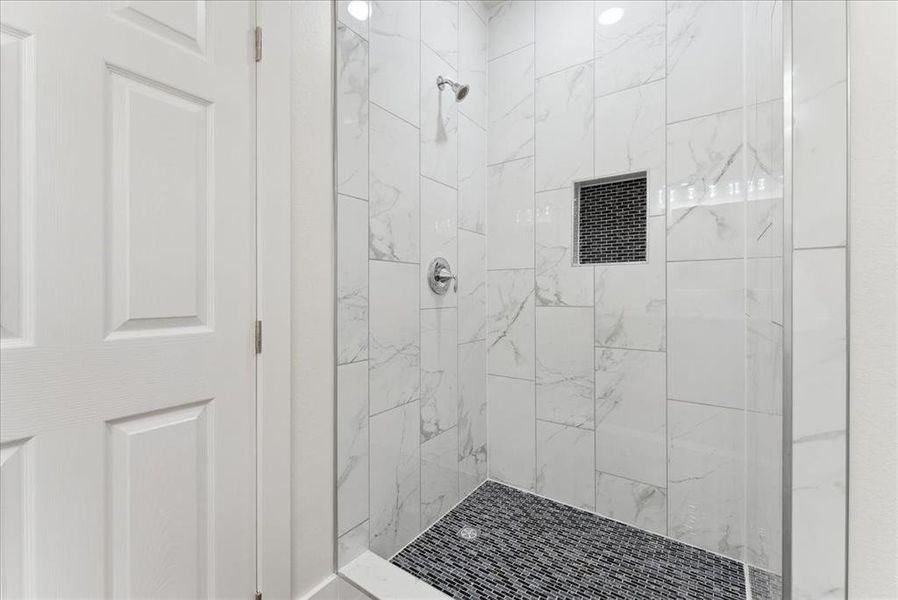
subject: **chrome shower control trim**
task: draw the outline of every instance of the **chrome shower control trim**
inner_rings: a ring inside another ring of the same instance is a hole
[[[436,257],[430,264],[428,271],[428,282],[431,289],[436,295],[444,295],[448,292],[450,281],[453,281],[453,292],[457,292],[458,284],[457,277],[451,271],[448,261],[442,257]]]

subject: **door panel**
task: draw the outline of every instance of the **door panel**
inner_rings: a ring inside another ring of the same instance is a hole
[[[254,127],[255,67],[252,56],[253,3],[241,1],[209,2],[159,0],[132,2],[0,2],[2,185],[0,341],[0,440],[2,597],[251,597],[255,587],[255,382],[253,324],[255,317]]]

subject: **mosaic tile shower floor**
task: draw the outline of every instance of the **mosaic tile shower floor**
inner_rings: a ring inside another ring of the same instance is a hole
[[[746,600],[744,564],[648,532],[488,480],[429,529],[395,556],[391,562],[452,597],[460,599],[626,599],[639,600],[684,599]],[[476,528],[477,534],[473,540],[467,530],[463,536],[458,533],[465,528]],[[775,600],[772,596],[755,592],[755,600]]]

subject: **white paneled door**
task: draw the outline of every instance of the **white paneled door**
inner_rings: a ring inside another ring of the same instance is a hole
[[[1,2],[2,46],[2,253],[0,446],[0,594],[3,598],[42,597],[251,598],[255,588],[255,362],[253,338],[255,313],[254,70],[253,48],[254,4],[246,1]]]

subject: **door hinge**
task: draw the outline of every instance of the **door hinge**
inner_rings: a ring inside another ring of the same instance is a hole
[[[262,321],[258,319],[255,323],[255,352],[259,355],[262,351]]]
[[[262,58],[262,29],[259,25],[255,28],[254,37],[255,62],[261,62]]]

